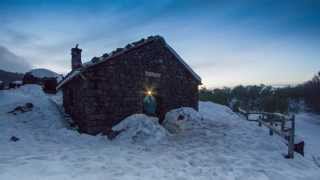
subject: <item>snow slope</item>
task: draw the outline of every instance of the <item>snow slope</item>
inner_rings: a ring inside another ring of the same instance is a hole
[[[307,152],[305,156],[310,159],[314,161],[319,167],[320,169],[320,139],[319,141],[320,133],[320,116],[318,115],[313,114],[309,113],[301,113],[297,115],[296,116],[296,132],[305,142],[305,151]]]
[[[318,180],[320,176],[320,168],[311,160],[297,155],[294,160],[283,159],[282,154],[286,152],[286,146],[275,136],[269,136],[266,131],[254,124],[243,120],[227,107],[207,102],[200,102],[200,111],[198,115],[189,115],[189,122],[193,120],[197,122],[193,128],[188,128],[178,133],[170,134],[158,124],[151,122],[155,119],[142,115],[134,115],[129,117],[118,126],[119,130],[125,128],[131,129],[122,133],[113,142],[102,136],[91,136],[78,133],[63,126],[63,119],[54,103],[50,100],[51,96],[44,95],[38,86],[27,85],[15,90],[0,91],[0,179],[9,180],[27,179],[34,180],[78,179],[83,180],[102,180],[167,179],[207,179],[240,180],[261,179],[266,180],[270,179],[291,180],[297,179]],[[32,111],[15,115],[6,113],[15,107],[26,103],[31,102],[35,105]],[[133,142],[126,140],[135,136],[138,132],[144,132],[138,141]],[[151,134],[159,131],[161,138],[151,144],[145,143],[158,136]],[[11,136],[17,136],[20,140],[16,142],[10,141]],[[171,117],[178,117],[173,113]]]
[[[39,78],[43,78],[47,77],[48,78],[52,77],[56,77],[60,76],[56,73],[50,70],[42,68],[37,68],[39,69],[34,69],[29,72],[27,73],[29,73],[35,77]]]

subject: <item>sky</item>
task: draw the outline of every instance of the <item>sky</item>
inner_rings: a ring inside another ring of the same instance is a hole
[[[117,48],[150,35],[161,35],[197,73],[201,76],[203,84],[208,87],[234,86],[240,84],[266,84],[270,85],[295,84],[303,82],[309,79],[320,70],[320,0],[261,0],[257,1],[247,0],[210,1],[182,0],[161,0],[157,1],[143,0],[131,1],[85,0],[54,1],[42,0],[0,0],[0,68],[12,71],[25,72],[32,68],[48,68],[59,73],[65,74],[70,71],[71,61],[70,49],[78,43],[83,50],[82,55],[83,62],[89,61],[93,56],[100,56]]]

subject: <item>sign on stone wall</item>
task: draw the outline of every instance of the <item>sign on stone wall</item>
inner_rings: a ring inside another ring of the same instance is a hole
[[[160,78],[162,76],[160,75],[162,74],[153,72],[145,71],[145,76],[157,78]]]

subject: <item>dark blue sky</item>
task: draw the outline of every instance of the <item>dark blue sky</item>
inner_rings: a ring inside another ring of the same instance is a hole
[[[116,48],[121,47],[132,41],[151,35],[159,34],[165,37],[167,41],[203,79],[204,84],[210,87],[217,86],[229,86],[240,84],[264,83],[269,84],[289,84],[302,82],[312,77],[319,69],[320,43],[320,1],[305,0],[275,1],[239,1],[182,1],[177,0],[149,1],[104,1],[84,0],[62,1],[30,1],[0,0],[0,46],[1,46],[22,57],[33,67],[46,67],[64,74],[70,70],[70,48],[78,42],[83,50],[83,61],[88,61],[94,56],[99,56]]]

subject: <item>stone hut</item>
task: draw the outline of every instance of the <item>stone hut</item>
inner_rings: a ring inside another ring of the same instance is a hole
[[[106,133],[116,124],[129,115],[137,113],[148,113],[157,117],[162,121],[166,112],[179,107],[191,107],[198,110],[198,87],[201,83],[201,79],[165,41],[161,36],[151,36],[146,39],[131,43],[123,48],[119,48],[109,54],[105,54],[100,57],[95,57],[89,62],[82,64],[81,57],[81,50],[77,46],[71,49],[72,61],[72,71],[58,84],[57,89],[62,89],[63,93],[63,105],[66,113],[70,115],[75,123],[81,131],[89,134]],[[149,104],[144,102],[148,96],[155,106],[155,112],[147,112]]]
[[[23,78],[23,84],[33,84],[44,85],[44,82],[49,79],[56,79],[60,78],[60,75],[48,69],[40,68],[38,69],[34,69],[26,73]]]
[[[22,81],[13,81],[9,83],[9,89],[14,89],[18,88],[23,85]]]
[[[44,92],[53,94],[56,93],[56,89],[58,82],[58,81],[62,79],[62,75],[60,75],[48,69],[40,68],[38,69],[34,69],[26,73],[23,78],[23,84],[37,84],[43,87]]]

